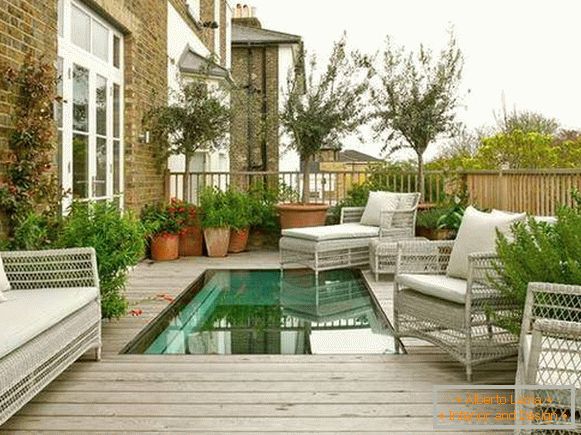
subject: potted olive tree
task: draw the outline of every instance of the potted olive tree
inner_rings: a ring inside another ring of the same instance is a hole
[[[172,104],[154,107],[145,114],[144,124],[151,132],[159,159],[165,164],[171,155],[183,155],[185,159],[185,170],[183,200],[188,201],[190,194],[190,180],[192,157],[197,150],[207,150],[219,148],[225,145],[229,130],[230,120],[230,108],[227,103],[227,95],[219,88],[210,86],[202,78],[183,82],[180,89],[171,95]]]
[[[322,204],[311,204],[309,191],[311,164],[321,149],[330,146],[339,148],[341,139],[348,135],[355,133],[367,118],[364,108],[364,99],[368,86],[368,76],[366,72],[370,60],[356,52],[348,53],[346,47],[346,39],[344,36],[340,41],[336,42],[327,66],[319,75],[315,58],[310,59],[306,82],[302,74],[289,74],[288,88],[280,115],[281,125],[290,138],[288,148],[295,150],[299,154],[303,173],[302,188],[302,198],[300,203],[282,204],[278,206],[282,228],[324,225],[328,205]]]
[[[229,207],[228,195],[217,188],[208,187],[202,191],[200,198],[201,220],[208,256],[213,257],[223,257],[227,256],[230,239],[230,230],[233,210]]]

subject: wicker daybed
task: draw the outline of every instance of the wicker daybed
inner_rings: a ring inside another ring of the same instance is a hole
[[[2,265],[11,290],[2,292],[3,300],[0,304],[0,425],[10,417],[83,354],[93,348],[95,360],[100,358],[101,336],[101,316],[99,286],[95,253],[92,248],[38,251],[0,252],[0,270]]]

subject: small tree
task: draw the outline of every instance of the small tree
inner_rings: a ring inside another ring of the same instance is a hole
[[[378,74],[382,84],[372,91],[375,109],[374,116],[376,120],[375,129],[378,134],[388,133],[386,148],[391,152],[410,147],[416,153],[418,166],[417,188],[420,193],[425,191],[423,156],[428,146],[440,136],[452,133],[456,127],[455,118],[455,109],[459,103],[458,91],[463,65],[463,58],[452,33],[447,48],[443,49],[438,58],[422,45],[417,53],[411,52],[406,53],[403,47],[395,47],[388,38],[383,57],[383,69]]]
[[[368,86],[366,70],[369,65],[368,59],[355,52],[348,53],[346,47],[346,38],[344,37],[335,44],[326,69],[322,74],[317,75],[317,63],[314,57],[310,59],[305,91],[304,77],[300,74],[289,75],[288,89],[280,116],[281,124],[285,131],[291,136],[292,140],[288,147],[298,152],[303,168],[303,182],[302,203],[309,203],[309,184],[310,170],[309,163],[324,146],[339,147],[339,141],[347,135],[354,133],[367,118],[363,102]]]
[[[217,148],[223,145],[229,132],[230,110],[224,94],[217,89],[212,89],[204,80],[198,79],[193,81],[182,83],[180,90],[173,95],[174,99],[172,104],[155,107],[148,111],[145,117],[144,122],[150,130],[157,146],[158,156],[163,163],[172,155],[184,155],[186,163],[186,178],[183,186],[189,186],[189,178],[191,159],[195,151],[201,149],[208,150]]]

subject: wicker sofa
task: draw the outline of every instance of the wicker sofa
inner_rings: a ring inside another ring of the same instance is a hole
[[[99,284],[96,263],[95,251],[91,248],[38,251],[0,252],[6,276],[10,285],[10,290],[4,293],[5,301],[0,302],[0,425],[4,422],[75,361],[89,350],[93,350],[95,359],[100,359],[101,335],[101,318]]]
[[[310,268],[317,273],[321,271],[369,265],[369,249],[370,241],[380,238],[395,240],[408,238],[414,235],[417,209],[421,195],[417,193],[400,194],[399,206],[396,210],[382,211],[379,226],[360,224],[366,207],[345,207],[341,209],[340,224],[316,227],[289,229],[282,230],[282,237],[279,243],[281,268],[288,264],[299,264]]]

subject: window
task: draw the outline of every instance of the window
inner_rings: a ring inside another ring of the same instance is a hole
[[[59,72],[58,93],[64,99],[55,106],[55,114],[58,128],[60,177],[64,191],[72,192],[63,203],[65,210],[73,199],[81,201],[113,201],[123,206],[123,40],[122,34],[82,3],[72,0],[59,0],[59,29],[57,66]]]
[[[200,0],[186,0],[187,8],[188,6],[188,11],[192,18],[196,21],[200,21],[201,14],[200,11]]]

